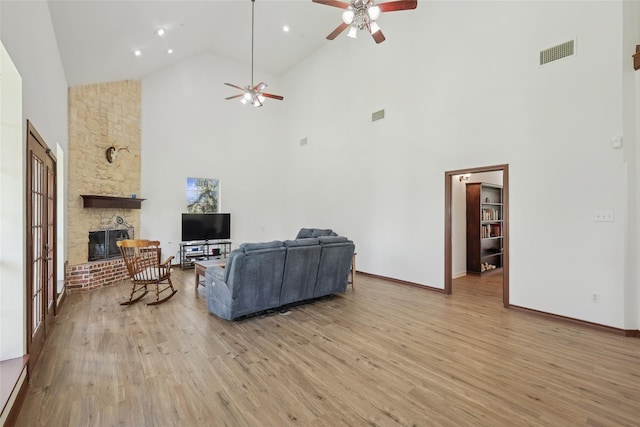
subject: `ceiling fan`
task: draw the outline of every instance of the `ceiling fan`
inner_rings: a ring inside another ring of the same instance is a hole
[[[395,11],[413,9],[417,8],[417,0],[401,0],[385,2],[376,4],[373,0],[351,0],[351,3],[334,0],[312,0],[313,2],[340,8],[345,9],[342,15],[343,22],[332,32],[326,38],[330,40],[334,39],[347,28],[350,27],[347,37],[356,38],[358,30],[367,29],[377,44],[384,42],[385,38],[376,21],[381,13]]]
[[[267,85],[263,82],[254,85],[254,12],[255,0],[251,0],[252,4],[251,39],[251,84],[243,87],[229,83],[224,83],[224,84],[238,89],[243,91],[243,93],[225,98],[227,100],[239,98],[242,103],[246,105],[252,105],[256,107],[260,107],[263,105],[265,98],[270,98],[280,100],[285,99],[281,96],[263,92]]]

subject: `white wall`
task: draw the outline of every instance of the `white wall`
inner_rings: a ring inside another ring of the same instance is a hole
[[[32,1],[0,1],[1,18],[0,33],[4,44],[23,78],[23,120],[30,120],[39,133],[53,151],[58,143],[66,153],[68,146],[67,84],[50,15],[47,1],[36,0]]]
[[[67,93],[68,89],[47,2],[39,0],[32,1],[0,1],[0,36],[19,71],[23,80],[23,144],[26,144],[26,119],[30,121],[51,149],[55,152],[65,154],[68,149],[68,116]],[[58,229],[58,281],[64,281],[64,272],[65,248],[64,244],[66,229]],[[68,181],[68,168],[63,160],[57,171],[58,180]],[[67,201],[59,196],[58,201],[58,211],[63,217],[66,211]]]
[[[338,39],[283,77],[287,93],[293,94],[286,104],[287,142],[307,135],[310,144],[302,150],[292,145],[288,163],[297,165],[300,179],[293,182],[293,194],[309,194],[299,205],[310,207],[302,214],[310,221],[328,219],[332,226],[355,240],[358,248],[358,267],[363,271],[443,288],[444,272],[444,194],[443,171],[476,166],[507,163],[510,168],[511,300],[513,304],[622,328],[624,288],[623,269],[625,210],[625,195],[614,190],[624,185],[622,152],[610,149],[610,137],[622,132],[621,56],[620,33],[622,15],[621,2],[424,2],[414,11],[394,21],[389,13],[380,22],[388,41],[377,46],[368,39]],[[578,55],[543,67],[538,65],[538,51],[576,37]],[[597,208],[614,210],[617,220],[612,223],[595,223],[592,215]],[[386,119],[371,124],[370,113],[385,107]],[[592,293],[600,293],[600,304],[590,303]]]
[[[177,255],[181,234],[181,213],[186,212],[186,177],[215,178],[220,179],[221,211],[231,213],[233,248],[242,242],[270,240],[287,236],[294,238],[298,230],[287,226],[284,204],[295,203],[283,197],[286,180],[290,178],[286,165],[278,160],[282,158],[283,144],[278,138],[283,103],[268,98],[264,107],[257,108],[223,99],[239,91],[222,84],[227,82],[241,86],[249,84],[250,71],[245,67],[210,54],[201,54],[145,78],[142,82],[142,168],[141,197],[146,199],[142,206],[140,232],[136,231],[136,237],[159,239],[163,246],[163,256]],[[255,70],[256,83],[263,81],[269,84],[268,92],[280,94],[277,78]]]
[[[49,12],[48,3],[44,1],[0,1],[0,39],[4,45],[22,79],[22,113],[19,121],[21,134],[20,145],[11,157],[2,159],[14,165],[20,165],[21,182],[20,205],[14,205],[19,211],[20,219],[24,216],[24,153],[26,149],[26,121],[30,120],[52,150],[57,150],[58,143],[65,153],[68,148],[68,126],[67,85]],[[11,344],[6,344],[4,333],[2,339],[2,348],[8,345],[13,349],[16,345],[20,356],[25,353],[24,330],[25,320],[23,315],[25,305],[24,274],[22,270],[23,279],[19,284],[22,289],[21,293],[15,295],[10,303],[17,306],[22,306],[22,311],[11,314],[8,324],[19,330],[20,339],[10,338]],[[25,252],[23,237],[12,242],[12,251],[23,257]],[[58,203],[58,210],[63,212],[66,208],[65,200]],[[24,227],[22,223],[14,223],[15,227],[23,232]],[[3,324],[6,326],[4,304],[2,308]],[[59,278],[64,278],[64,271],[58,271]],[[24,260],[22,259],[20,268],[24,269]],[[5,201],[3,193],[2,204],[4,209]],[[57,253],[60,257],[64,258],[64,253]],[[0,263],[0,268],[5,269],[4,265]]]
[[[169,253],[177,252],[180,213],[184,208],[184,183],[187,175],[222,179],[222,209],[233,213],[233,242],[291,238],[300,226],[329,227],[356,241],[359,270],[440,288],[444,287],[444,171],[496,164],[510,164],[510,296],[512,304],[616,327],[634,327],[625,321],[625,291],[637,292],[637,283],[625,282],[625,227],[629,222],[625,191],[624,151],[611,149],[611,137],[623,133],[622,48],[623,2],[421,2],[415,11],[383,15],[379,22],[388,39],[378,46],[362,32],[356,41],[340,36],[279,79],[273,91],[286,96],[283,103],[272,102],[260,109],[246,108],[221,99],[234,93],[221,82],[242,83],[248,69],[204,54],[143,79],[142,134],[143,154],[142,181],[142,234],[168,243]],[[576,37],[577,55],[542,67],[538,63],[539,51]],[[614,210],[617,219],[610,223],[594,222],[594,210]],[[371,113],[384,108],[386,119],[371,123]],[[592,293],[599,294],[600,303],[591,302]],[[307,146],[298,145],[301,138],[308,138]]]
[[[24,235],[24,213],[22,207],[24,192],[24,178],[22,140],[22,84],[20,76],[4,47],[0,41],[0,201],[0,264],[0,361],[19,357],[24,354],[23,342],[24,332],[24,306],[18,302],[24,301],[24,251],[15,249],[23,249]]]

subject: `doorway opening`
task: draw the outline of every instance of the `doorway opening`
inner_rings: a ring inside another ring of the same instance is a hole
[[[501,274],[502,278],[502,303],[505,308],[509,306],[509,190],[508,167],[507,163],[501,165],[487,166],[449,171],[445,171],[445,261],[444,294],[451,294],[453,291],[453,229],[452,225],[453,219],[453,180],[462,175],[471,174],[476,174],[490,172],[502,172],[502,199],[503,204],[502,209],[502,215],[503,219],[502,228],[502,270]],[[494,274],[500,274],[499,271]]]

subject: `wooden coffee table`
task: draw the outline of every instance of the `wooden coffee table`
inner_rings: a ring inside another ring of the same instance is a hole
[[[195,289],[197,295],[197,289],[200,283],[200,275],[204,276],[207,269],[212,266],[219,266],[224,268],[226,265],[226,259],[213,259],[209,260],[198,260],[194,262],[195,276]]]

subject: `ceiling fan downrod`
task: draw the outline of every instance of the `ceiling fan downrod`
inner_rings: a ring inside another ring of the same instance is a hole
[[[255,16],[255,0],[251,0],[252,4],[251,19],[251,82],[248,86],[242,87],[229,83],[223,83],[226,85],[242,90],[242,94],[232,96],[224,99],[228,100],[240,98],[240,102],[246,105],[250,104],[256,107],[261,107],[266,97],[279,100],[285,99],[281,96],[262,92],[267,85],[264,82],[254,85],[254,38]]]

